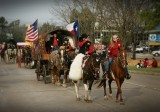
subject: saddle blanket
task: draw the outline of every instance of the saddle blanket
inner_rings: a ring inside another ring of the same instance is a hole
[[[83,76],[82,73],[82,62],[83,58],[85,55],[80,53],[80,54],[77,55],[73,61],[70,68],[69,74],[69,78],[75,81],[77,81],[83,78],[81,77]]]

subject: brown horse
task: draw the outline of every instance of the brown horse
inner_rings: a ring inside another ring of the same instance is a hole
[[[113,80],[116,82],[117,88],[116,101],[119,102],[117,101],[123,102],[122,94],[122,90],[121,87],[123,83],[126,76],[127,59],[127,53],[124,47],[121,47],[117,56],[117,57],[114,58],[110,65],[110,71],[108,76],[109,80],[108,79],[109,89],[109,96],[107,96],[106,91],[106,79],[102,79],[99,85],[98,86],[98,87],[102,87],[102,85],[104,89],[104,93],[105,99],[107,99],[112,96],[112,91],[111,84]]]
[[[60,72],[62,67],[62,63],[59,52],[58,50],[54,50],[56,51],[52,51],[50,55],[50,59],[49,62],[50,60],[50,65],[51,73],[52,83],[55,84],[60,85],[61,84],[60,81],[61,73]]]
[[[84,67],[82,68],[84,69],[80,68],[77,69],[76,67],[80,66],[81,68],[81,63],[80,62],[76,63],[79,65],[76,66],[76,64],[74,62],[78,61],[82,59],[84,55],[82,54],[78,54],[75,58],[72,64],[74,65],[73,68],[71,64],[71,69],[69,75],[70,79],[72,79],[74,83],[75,87],[76,94],[76,98],[79,102],[80,99],[79,94],[79,84],[82,79],[83,81],[83,82],[85,90],[85,96],[84,100],[88,103],[91,103],[92,102],[91,93],[92,85],[95,79],[95,78],[99,71],[100,67],[100,60],[97,54],[94,54],[88,57],[87,62],[86,60]],[[82,69],[83,70],[83,72],[80,70],[79,69]]]

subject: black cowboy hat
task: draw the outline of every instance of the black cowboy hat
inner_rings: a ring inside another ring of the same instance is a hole
[[[89,36],[85,33],[81,35],[81,38],[87,38]]]
[[[65,41],[69,41],[69,39],[65,37],[64,40]]]
[[[79,41],[82,41],[84,39],[82,38],[87,38],[89,36],[85,33],[83,34],[79,37]]]

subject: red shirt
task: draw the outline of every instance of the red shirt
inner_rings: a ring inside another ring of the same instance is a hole
[[[94,48],[92,44],[90,44],[89,49],[90,50],[84,52],[88,52],[89,56],[90,55],[94,52]],[[79,41],[78,45],[80,48],[88,41],[84,40],[80,42]]]
[[[151,63],[152,67],[157,67],[158,65],[157,61],[155,60],[153,60],[152,65]]]
[[[149,63],[148,64],[148,60],[144,60],[143,63],[144,67],[148,67]]]
[[[108,47],[108,52],[109,58],[113,58],[116,57],[119,51],[119,47],[123,46],[122,45],[122,43],[120,42],[115,42],[113,47],[111,47],[110,43]]]
[[[84,40],[78,43],[79,48],[80,47],[81,47],[85,44],[86,40]]]
[[[53,45],[54,46],[58,46],[57,38],[55,37],[54,36]]]

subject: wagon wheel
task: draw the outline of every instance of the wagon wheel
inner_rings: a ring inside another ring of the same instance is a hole
[[[36,69],[37,80],[40,81],[40,72],[39,74],[40,70],[40,62],[38,60],[37,64]]]
[[[44,64],[42,69],[43,71],[43,75],[45,85],[47,82],[47,72],[45,64]]]

